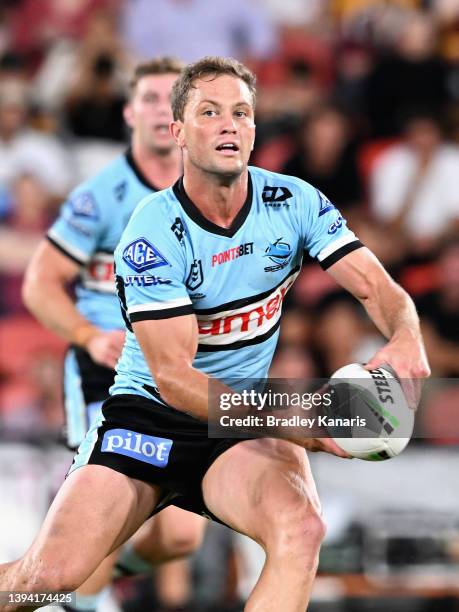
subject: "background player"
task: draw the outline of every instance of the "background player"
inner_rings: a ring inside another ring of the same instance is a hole
[[[146,199],[132,218],[117,249],[117,281],[129,331],[111,397],[104,405],[104,419],[94,424],[80,448],[68,478],[56,498],[36,542],[21,561],[0,566],[1,590],[73,589],[102,558],[134,532],[160,500],[164,490],[175,491],[184,506],[212,515],[263,545],[267,562],[245,610],[303,612],[309,599],[324,531],[318,499],[307,459],[302,447],[340,453],[330,440],[298,439],[296,444],[283,440],[210,440],[207,435],[208,402],[209,374],[220,380],[266,376],[275,346],[283,297],[297,274],[304,247],[345,287],[360,300],[375,323],[390,341],[372,360],[373,365],[388,361],[402,378],[429,375],[415,310],[409,297],[389,277],[371,253],[364,249],[331,203],[306,182],[246,166],[254,143],[254,78],[240,63],[220,58],[207,58],[186,68],[174,88],[173,103],[174,116],[173,133],[184,157],[184,179],[169,189]],[[212,255],[236,249],[239,257],[224,259],[221,266],[212,266]],[[81,554],[64,565],[64,551],[69,545]],[[269,206],[290,199],[286,206]]]
[[[124,326],[114,285],[113,251],[136,204],[146,195],[173,184],[181,172],[181,155],[169,132],[169,125],[172,118],[170,103],[171,88],[182,66],[177,59],[164,57],[140,65],[136,68],[131,84],[130,98],[124,112],[126,122],[132,130],[132,147],[124,154],[117,158],[101,172],[75,189],[64,204],[59,217],[49,231],[30,264],[23,287],[23,294],[26,305],[43,324],[71,343],[65,362],[65,400],[67,441],[70,448],[76,449],[83,439],[93,419],[99,415],[102,402],[108,397],[115,373],[113,369],[119,357],[124,340]],[[149,567],[146,559],[155,562],[185,554],[196,547],[201,538],[203,519],[172,507],[156,519],[160,524],[147,526],[137,536],[137,540],[122,553],[119,562],[124,571],[136,573]],[[79,602],[87,610],[89,606],[95,608],[99,593],[111,574],[113,558],[112,556],[79,592]],[[68,292],[68,285],[77,280],[75,304]],[[162,533],[169,534],[169,541],[165,542]]]

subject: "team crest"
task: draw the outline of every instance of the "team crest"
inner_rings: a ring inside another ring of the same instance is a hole
[[[69,201],[72,211],[73,215],[77,217],[82,217],[94,219],[98,219],[99,215],[97,205],[94,198],[90,192],[84,192],[73,196]]]
[[[123,253],[123,259],[127,264],[130,267],[137,272],[142,272],[146,270],[155,268],[166,265],[169,263],[156,247],[144,238],[140,238],[128,244]]]
[[[196,258],[191,266],[190,271],[188,277],[186,281],[186,286],[190,291],[194,291],[201,286],[204,280],[202,268],[202,263],[200,259],[196,260]]]
[[[268,257],[275,265],[265,267],[264,270],[267,272],[272,272],[283,269],[287,266],[290,261],[292,256],[292,252],[289,244],[285,242],[282,242],[282,238],[278,238],[274,243],[269,244],[265,252],[264,257]]]

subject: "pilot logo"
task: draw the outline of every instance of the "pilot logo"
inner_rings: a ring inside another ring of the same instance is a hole
[[[276,265],[264,267],[265,272],[273,272],[286,268],[292,257],[292,252],[289,244],[285,242],[282,242],[282,238],[278,238],[274,243],[269,244],[265,252],[264,257],[268,257]]]
[[[289,189],[285,187],[274,187],[266,186],[263,190],[262,197],[264,204],[268,206],[275,208],[279,208],[283,206],[288,206],[291,204],[286,201],[293,196]]]
[[[124,429],[114,429],[106,432],[102,441],[101,452],[108,452],[121,454],[157,467],[166,467],[168,463],[170,451],[172,447],[173,440],[148,435]]]
[[[156,268],[161,266],[168,265],[168,261],[163,257],[159,250],[144,238],[140,238],[128,244],[123,253],[123,259],[128,265],[130,267],[139,273],[149,269]]]
[[[195,259],[193,263],[190,268],[190,272],[186,281],[186,286],[190,291],[194,291],[202,285],[204,279],[203,276],[202,266],[201,259]]]

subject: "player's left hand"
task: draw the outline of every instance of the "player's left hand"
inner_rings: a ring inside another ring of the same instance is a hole
[[[430,375],[430,369],[421,335],[415,333],[411,330],[405,329],[395,333],[389,342],[377,352],[365,366],[366,370],[372,370],[385,365],[391,366],[400,380],[403,389],[409,406],[415,410],[419,403],[421,394],[422,380]]]

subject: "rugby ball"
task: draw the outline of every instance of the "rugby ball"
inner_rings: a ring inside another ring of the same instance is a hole
[[[392,458],[400,454],[408,444],[414,428],[414,411],[409,407],[399,380],[390,366],[383,366],[371,371],[366,370],[361,364],[355,363],[342,367],[333,374],[329,381],[332,400],[331,406],[327,412],[327,430],[336,443],[340,447],[353,457],[369,461],[380,461]]]

